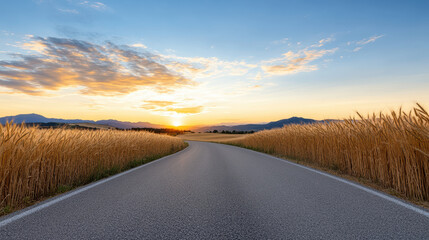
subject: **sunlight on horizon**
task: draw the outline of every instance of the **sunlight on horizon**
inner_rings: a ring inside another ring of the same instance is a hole
[[[172,124],[174,127],[178,127],[182,125],[182,121],[179,119],[174,119],[172,120]]]
[[[52,4],[42,1],[27,1],[25,5],[12,2],[4,3],[5,12],[0,17],[0,102],[6,103],[0,109],[0,116],[35,113],[54,118],[97,120],[109,119],[177,126],[270,122],[295,116],[320,120],[348,118],[358,111],[363,114],[414,107],[416,102],[429,107],[429,73],[427,69],[429,54],[426,45],[429,35],[425,30],[429,21],[423,11],[425,3],[404,5],[393,3],[386,5],[379,3],[340,2],[326,14],[318,11],[327,5],[316,1],[311,4],[274,2],[261,4],[246,1],[246,8],[237,2],[225,3],[213,3],[213,9],[201,8],[200,4],[181,4],[170,2],[164,6],[165,10],[175,10],[167,17],[161,17],[157,3],[104,1],[103,8],[96,8],[71,1],[58,1]],[[146,14],[141,14],[135,9],[147,9]],[[281,24],[284,22],[299,22],[299,24]],[[387,13],[379,12],[380,7],[385,8]],[[253,14],[263,14],[255,20]],[[135,22],[146,23],[136,27]],[[393,17],[388,12],[399,13]],[[405,16],[421,16],[414,19]],[[364,9],[364,15],[357,14]]]

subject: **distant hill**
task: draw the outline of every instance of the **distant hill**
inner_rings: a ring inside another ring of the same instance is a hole
[[[69,120],[52,118],[47,118],[41,115],[36,114],[32,113],[33,114],[22,114],[14,116],[8,116],[0,118],[0,123],[4,125],[7,121],[11,121],[12,120],[16,123],[20,123],[24,122],[29,123],[46,123],[50,122],[63,123],[79,123],[88,122],[95,123],[95,122],[90,120],[70,119]]]
[[[98,124],[108,125],[114,127],[123,129],[140,128],[164,128],[167,126],[157,124],[153,124],[148,122],[131,122],[114,120],[110,119],[111,120],[101,120],[94,122]]]
[[[84,127],[96,127],[93,125],[105,125],[121,129],[144,128],[150,128],[157,129],[166,128],[167,126],[145,122],[132,122],[113,120],[114,119],[96,121],[77,119],[67,119],[47,118],[41,115],[31,113],[33,114],[22,114],[14,116],[9,116],[0,118],[0,124],[4,124],[8,121],[13,121],[16,123],[55,123],[78,124]],[[229,126],[225,125],[197,127],[182,127],[183,130],[189,129],[195,132],[203,132],[216,130],[221,131],[223,130],[228,131],[258,131],[266,129],[280,128],[289,124],[308,124],[318,122],[317,120],[298,117],[292,117],[292,118],[275,121],[264,124],[249,124]]]
[[[87,129],[91,130],[100,129],[116,129],[115,127],[111,127],[111,126],[85,122],[81,123],[65,123],[51,122],[45,123],[41,122],[33,123],[26,123],[26,122],[22,124],[24,124],[27,126],[32,127],[36,127],[36,126],[41,129],[54,128],[78,129]]]
[[[117,128],[125,129],[138,128],[163,128],[166,126],[156,124],[152,124],[147,122],[124,122],[116,120],[101,120],[97,121],[77,119],[67,119],[47,118],[41,115],[32,113],[33,114],[22,114],[14,116],[8,116],[0,118],[0,124],[4,124],[8,121],[12,121],[12,120],[16,123],[23,123],[21,122],[30,123],[74,123],[72,124],[81,123],[86,123],[106,125]]]
[[[275,121],[264,124],[249,124],[230,126],[223,125],[215,126],[210,126],[198,128],[193,130],[194,131],[199,132],[203,132],[216,130],[221,131],[223,130],[228,131],[258,131],[267,129],[280,128],[284,126],[284,125],[295,124],[307,124],[319,122],[317,120],[298,117],[291,117],[293,118],[278,120],[280,121]]]

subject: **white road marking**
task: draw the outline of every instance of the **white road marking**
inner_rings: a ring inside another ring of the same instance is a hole
[[[124,175],[137,170],[141,168],[145,167],[151,164],[183,152],[181,151],[150,162],[115,175],[107,178],[88,185],[70,192],[46,202],[34,207],[31,207],[28,209],[6,218],[0,222],[0,228],[5,226],[15,221],[39,211],[52,205],[85,191]],[[252,151],[263,156],[275,159],[283,162],[289,164],[308,170],[341,182],[357,188],[364,191],[406,208],[422,215],[429,218],[429,212],[397,199],[387,195],[341,178],[331,175],[327,173],[292,162],[288,160],[279,158],[263,153],[251,150]]]
[[[53,199],[41,204],[34,207],[31,207],[27,210],[24,209],[22,212],[18,212],[17,214],[10,217],[6,217],[4,220],[0,221],[0,228],[5,226],[9,224],[26,216],[30,215],[50,206],[78,194],[88,190],[102,184],[110,181],[124,175],[137,170],[164,159],[175,155],[182,152],[183,150],[161,158],[131,169],[121,173],[112,176],[95,182],[88,185],[84,187],[73,190],[59,197]],[[185,148],[185,150],[189,148]]]
[[[315,169],[298,164],[285,159],[278,158],[270,155],[252,150],[250,150],[261,155],[275,159],[307,170],[330,178],[341,182],[357,188],[366,192],[374,195],[401,206],[420,214],[424,216],[429,218],[429,212],[405,202],[382,193],[363,186],[352,182],[342,178],[326,173]]]

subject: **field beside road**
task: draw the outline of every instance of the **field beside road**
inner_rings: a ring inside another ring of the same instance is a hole
[[[90,182],[122,171],[183,149],[186,145],[181,139],[165,135],[151,133],[144,131],[92,130],[67,129],[63,128],[53,129],[42,129],[7,123],[6,125],[0,125],[0,215],[8,213],[15,209],[30,205],[39,199],[57,194]]]
[[[244,139],[248,134],[232,134],[212,133],[185,133],[187,134],[183,134],[176,136],[184,140],[197,141],[214,142],[227,143],[225,142],[239,141]]]
[[[261,153],[224,144],[190,141],[188,148],[159,160],[130,170],[60,196],[6,217],[0,218],[0,239],[199,239],[429,239],[429,212],[376,191],[331,175]]]
[[[114,127],[112,127],[108,125],[100,124],[91,123],[87,122],[89,123],[70,123],[67,125],[72,126],[77,126],[90,128],[99,129],[117,129]]]
[[[424,108],[419,105],[409,112],[399,111],[393,111],[389,114],[376,114],[358,119],[346,119],[336,122],[301,125],[287,125],[282,128],[262,131],[232,142],[237,145],[280,156],[320,166],[351,176],[368,180],[385,189],[391,189],[411,200],[422,201],[427,203],[429,199],[429,115]]]

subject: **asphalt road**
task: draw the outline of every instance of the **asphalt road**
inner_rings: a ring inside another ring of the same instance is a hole
[[[0,219],[0,239],[264,239],[429,239],[429,213],[416,207],[358,185],[279,159],[252,151],[231,146],[200,142],[190,142],[190,147],[180,152],[114,177],[106,179],[46,201]]]

